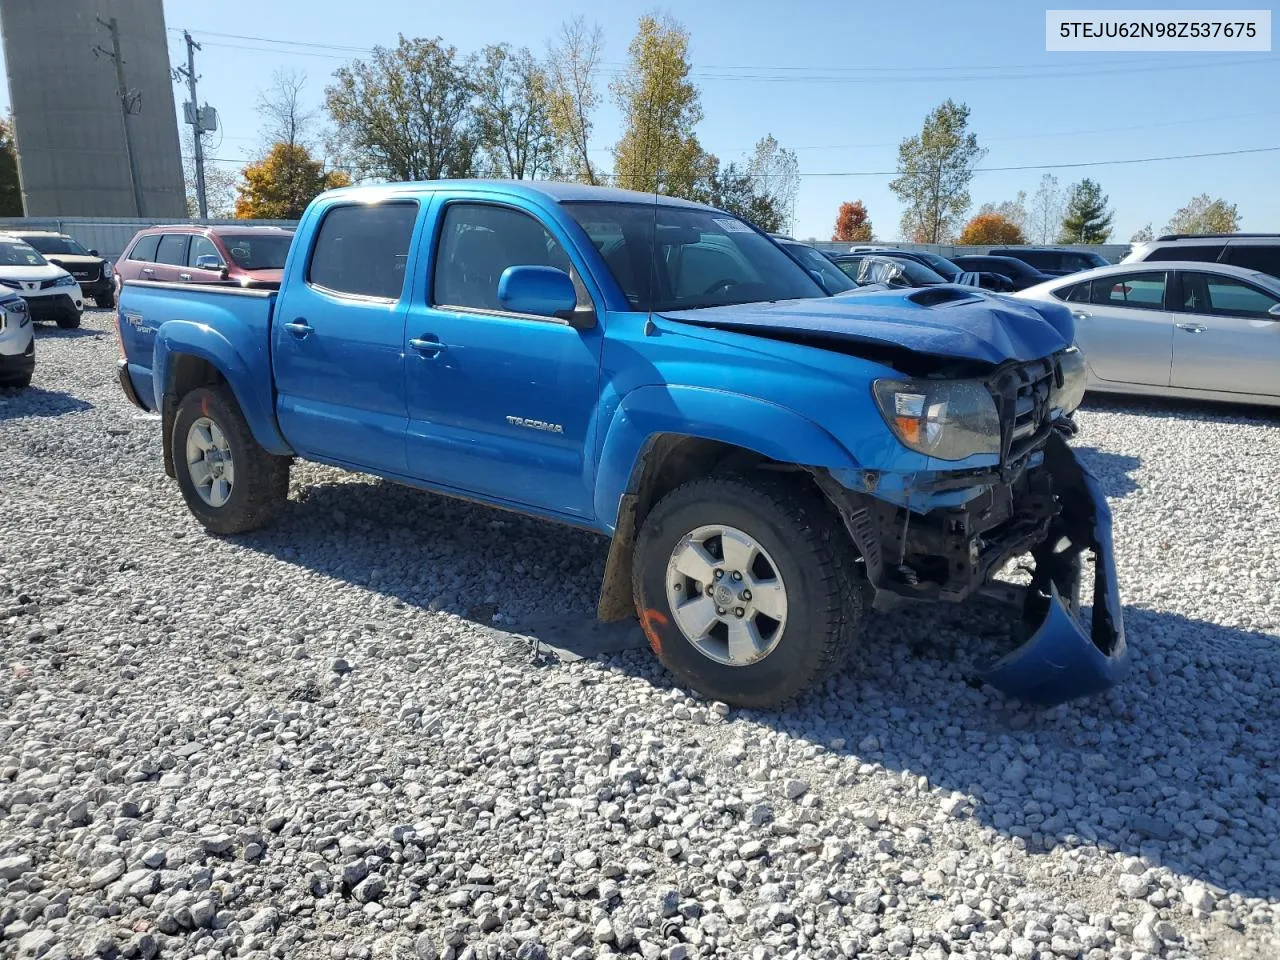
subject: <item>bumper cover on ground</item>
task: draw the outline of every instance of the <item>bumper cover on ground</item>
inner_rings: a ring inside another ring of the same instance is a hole
[[[1026,589],[1023,600],[1023,622],[1029,637],[1024,643],[983,671],[983,678],[1005,694],[1038,705],[1051,706],[1102,692],[1123,680],[1131,666],[1125,638],[1113,548],[1111,512],[1100,485],[1060,436],[1054,435],[1046,447],[1046,456],[1063,508],[1046,540],[1033,551],[1035,567],[1031,584]],[[1087,550],[1093,553],[1095,568],[1094,596],[1089,624],[1083,623],[1062,597],[1075,598],[1079,587],[1081,557]]]

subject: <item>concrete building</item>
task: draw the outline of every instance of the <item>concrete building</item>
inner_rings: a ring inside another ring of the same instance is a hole
[[[182,162],[162,0],[0,0],[0,22],[26,216],[67,216],[184,218],[186,210]],[[122,116],[111,32],[101,21],[116,20],[125,87],[131,94],[131,114]]]

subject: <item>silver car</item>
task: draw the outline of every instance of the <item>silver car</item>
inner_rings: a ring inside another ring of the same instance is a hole
[[[1123,263],[1065,276],[1030,287],[1012,296],[1039,301],[1064,302],[1072,308],[1077,343],[1088,364],[1088,388],[1095,391],[1280,405],[1280,278],[1227,264],[1187,261],[1145,263]]]

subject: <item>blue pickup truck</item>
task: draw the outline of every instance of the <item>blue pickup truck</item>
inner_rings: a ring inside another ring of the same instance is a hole
[[[979,667],[982,676],[1011,696],[1046,705],[1096,693],[1120,680],[1128,666],[1106,499],[1066,442],[1086,376],[1065,307],[1039,306],[953,285],[913,290],[867,289],[830,296],[819,280],[757,228],[720,210],[670,198],[570,184],[446,181],[341,189],[316,197],[301,219],[278,289],[127,281],[118,304],[120,385],[135,405],[162,414],[164,464],[196,518],[215,535],[243,534],[269,522],[286,503],[291,460],[298,457],[588,529],[611,538],[597,616],[606,621],[637,618],[657,656],[680,681],[707,696],[745,707],[778,705],[820,681],[856,652],[866,609],[915,600],[958,602],[994,587],[991,576],[1013,558],[1030,554],[1034,573],[1018,595],[1017,642],[1002,658]],[[1080,601],[1086,559],[1093,567],[1092,604]]]

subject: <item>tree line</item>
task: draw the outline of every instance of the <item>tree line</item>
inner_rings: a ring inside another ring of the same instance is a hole
[[[1011,201],[984,204],[966,221],[971,204],[970,187],[978,164],[986,153],[969,127],[969,107],[949,99],[927,115],[920,134],[900,141],[896,177],[888,186],[905,205],[900,224],[901,237],[908,242],[977,245],[1041,243],[1102,244],[1111,237],[1113,216],[1108,197],[1096,181],[1086,177],[1062,190],[1056,177],[1046,172],[1029,204],[1024,190]],[[1240,217],[1235,205],[1201,194],[1175,213],[1164,230],[1169,233],[1232,232],[1238,229]],[[832,240],[864,243],[874,238],[865,205],[859,200],[839,206]],[[1130,238],[1135,242],[1154,238],[1150,223]]]
[[[580,17],[565,23],[540,56],[528,48],[496,43],[468,55],[441,39],[399,37],[394,47],[375,47],[369,57],[351,61],[335,71],[324,89],[324,114],[304,109],[305,75],[281,72],[259,99],[264,149],[238,176],[222,170],[206,174],[211,211],[261,219],[296,219],[313,196],[330,187],[357,181],[407,181],[467,177],[568,180],[672,195],[717,205],[775,233],[791,228],[799,178],[797,156],[769,134],[759,139],[751,155],[726,162],[702,148],[694,130],[702,118],[699,91],[690,78],[689,35],[672,17],[645,15],[629,45],[627,66],[606,88],[626,119],[622,136],[612,148],[612,165],[598,161],[591,146],[595,115],[606,93],[600,84],[603,31]]]

